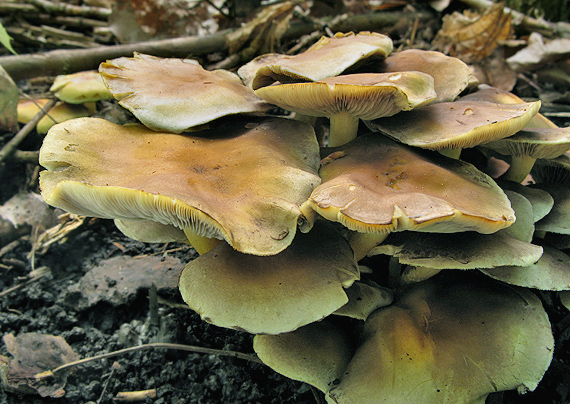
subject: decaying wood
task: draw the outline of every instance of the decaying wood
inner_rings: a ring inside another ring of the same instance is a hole
[[[226,37],[229,31],[225,30],[212,35],[198,37],[194,36],[145,42],[141,43],[112,46],[103,46],[86,49],[58,50],[48,52],[15,56],[6,56],[0,57],[0,64],[14,80],[26,79],[43,75],[51,75],[66,74],[84,70],[92,70],[97,68],[102,61],[125,56],[130,56],[136,51],[162,57],[186,57],[194,55],[201,55],[217,52],[227,52],[229,44]],[[328,26],[333,32],[339,32],[371,30],[382,30],[403,21],[413,22],[417,19],[425,21],[434,16],[429,12],[403,12],[387,12],[347,16]],[[310,22],[300,22],[291,25],[282,40],[292,40],[319,30],[319,26]]]

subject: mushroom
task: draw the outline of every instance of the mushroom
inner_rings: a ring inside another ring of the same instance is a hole
[[[251,333],[276,334],[292,331],[302,326],[322,319],[347,303],[348,297],[344,290],[359,278],[358,266],[348,243],[329,223],[319,221],[309,233],[299,233],[288,248],[276,255],[263,257],[237,252],[226,243],[222,243],[203,255],[188,263],[180,275],[179,288],[184,301],[205,320],[218,326],[246,331]]]
[[[356,343],[348,330],[349,326],[337,318],[328,317],[322,321],[309,324],[294,331],[277,335],[255,335],[253,342],[253,348],[260,359],[273,370],[289,378],[307,383],[327,393],[335,384],[342,375],[349,363],[355,349]]]
[[[91,115],[89,110],[82,105],[77,105],[61,102],[57,102],[36,125],[36,131],[40,134],[46,134],[53,125],[73,119],[83,117],[87,117]],[[17,107],[18,117],[18,121],[21,123],[27,123],[48,103],[49,99],[37,99],[35,100],[20,100]]]
[[[536,289],[553,291],[570,290],[570,256],[553,247],[545,245],[544,252],[538,261],[527,266],[521,267],[508,266],[489,269],[481,269],[481,272],[493,278],[509,284]]]
[[[288,110],[310,116],[324,116],[330,118],[330,124],[329,147],[339,146],[348,142],[357,136],[359,119],[368,120],[391,116],[401,111],[407,111],[428,103],[437,97],[433,87],[433,78],[425,73],[415,72],[403,72],[401,73],[385,73],[377,74],[369,73],[355,74],[333,77],[314,82],[273,85],[257,89],[254,93],[271,103]]]
[[[265,112],[270,106],[255,95],[252,90],[244,85],[236,74],[225,70],[208,71],[202,68],[197,61],[186,59],[160,58],[135,52],[133,58],[120,58],[101,63],[99,70],[104,82],[120,105],[128,109],[147,127],[159,131],[179,133],[228,115]]]
[[[514,222],[515,216],[507,197],[492,179],[469,164],[432,153],[423,153],[393,141],[379,134],[369,133],[359,137],[350,143],[335,149],[320,168],[322,182],[311,194],[307,202],[310,207],[326,219],[341,223],[349,229],[363,233],[387,234],[393,231],[407,230],[437,232],[475,231],[488,234],[509,226]]]
[[[183,230],[172,225],[159,223],[149,220],[127,220],[115,219],[114,223],[119,230],[126,236],[132,239],[147,243],[187,242],[188,238]]]
[[[235,121],[200,133],[200,137],[156,132],[139,125],[121,126],[96,118],[82,118],[54,126],[47,135],[40,152],[40,164],[48,169],[39,176],[42,195],[49,204],[80,215],[127,220],[145,219],[176,226],[188,233],[213,238],[224,239],[240,252],[262,255],[277,254],[291,243],[301,216],[300,206],[320,180],[317,174],[318,148],[313,129],[306,124],[283,118]]]
[[[371,250],[369,256],[383,254],[397,257],[401,264],[429,268],[434,270],[451,269],[469,269],[492,268],[506,266],[514,266],[521,267],[531,265],[541,258],[543,251],[542,247],[512,237],[502,231],[492,234],[481,234],[474,232],[461,233],[460,237],[456,234],[434,233],[404,232],[391,234],[384,242]]]
[[[327,402],[339,404],[411,403],[434,404],[447,403],[482,404],[491,392],[515,389],[522,393],[536,388],[552,360],[554,344],[550,323],[539,299],[529,290],[510,288],[472,273],[444,271],[429,280],[419,283],[404,291],[401,298],[395,305],[377,310],[366,321],[361,343],[341,378],[327,394]]]
[[[100,75],[97,71],[85,71],[66,75],[60,75],[56,77],[50,89],[59,100],[73,104],[81,104],[112,99],[113,97],[105,85]]]
[[[356,34],[352,33],[337,33],[332,38],[323,37],[304,52],[296,55],[282,55],[274,54],[262,55],[240,68],[238,72],[246,84],[250,84],[251,88],[255,90],[269,85],[275,82],[285,83],[309,81],[317,81],[340,75],[347,70],[372,58],[379,58],[383,59],[393,51],[393,45],[391,39],[385,35],[372,32],[364,31]]]
[[[482,101],[460,101],[433,104],[412,110],[404,115],[400,114],[392,117],[379,119],[367,123],[371,130],[380,132],[407,145],[441,151],[454,149],[460,152],[462,148],[473,147],[488,142],[510,136],[524,128],[540,108],[540,102],[517,104],[499,104]]]
[[[461,97],[460,100],[479,101],[483,101],[501,104],[515,104],[526,103],[521,98],[509,92],[484,84],[480,84],[477,91]],[[544,128],[557,128],[556,124],[555,124],[543,115],[541,113],[537,113],[526,126],[525,129]]]
[[[516,182],[522,182],[531,171],[536,159],[552,159],[560,156],[570,149],[570,128],[544,128],[526,129],[526,128],[511,136],[506,138],[485,143],[480,146],[488,148],[503,155],[511,156],[510,167],[501,178]]]
[[[438,51],[429,51],[417,49],[409,49],[396,52],[387,57],[379,66],[380,72],[392,72],[417,71],[429,74],[434,78],[434,86],[437,96],[432,102],[434,103],[454,101],[461,92],[471,83],[472,77],[471,71],[465,63],[457,58],[448,56]]]

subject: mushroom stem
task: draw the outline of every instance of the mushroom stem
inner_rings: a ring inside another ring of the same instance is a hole
[[[439,153],[445,156],[455,159],[459,159],[462,151],[462,148],[446,148],[438,150]]]
[[[193,231],[189,229],[185,229],[184,232],[190,244],[196,251],[200,255],[202,255],[209,251],[216,246],[221,242],[221,240],[213,238],[202,236]]]
[[[388,232],[384,233],[369,233],[351,232],[349,236],[349,244],[353,250],[356,261],[358,261],[363,258],[367,256],[372,249],[380,244],[386,239],[389,234]]]
[[[519,183],[522,183],[527,176],[530,172],[536,160],[535,158],[528,156],[523,155],[521,156],[512,156],[512,160],[509,168],[506,172],[501,178],[504,179]]]
[[[330,116],[330,130],[328,146],[333,147],[341,146],[355,139],[357,135],[359,122],[359,118],[355,117],[346,111],[342,111]]]

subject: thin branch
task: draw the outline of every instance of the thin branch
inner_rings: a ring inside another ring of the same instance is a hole
[[[43,380],[49,378],[54,377],[56,373],[66,370],[79,365],[94,361],[122,355],[128,353],[149,349],[159,349],[163,348],[194,352],[207,354],[233,357],[246,360],[257,363],[264,364],[257,356],[234,351],[222,350],[200,347],[188,345],[168,343],[150,343],[95,356],[72,362],[67,363],[52,370],[37,374],[35,377],[38,380]]]
[[[13,155],[19,145],[33,129],[40,119],[54,106],[57,101],[56,98],[48,101],[40,111],[36,114],[32,120],[25,125],[10,141],[8,141],[0,151],[0,173],[1,173],[4,160]]]

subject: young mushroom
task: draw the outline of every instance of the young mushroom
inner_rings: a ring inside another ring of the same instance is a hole
[[[435,99],[436,95],[433,85],[433,78],[425,73],[415,72],[403,72],[399,73],[382,73],[378,74],[368,73],[344,75],[307,83],[280,84],[260,88],[255,91],[257,95],[271,103],[288,110],[310,116],[322,116],[330,118],[330,124],[329,147],[341,146],[357,137],[359,119],[370,120],[382,117],[389,117],[401,111],[407,111],[426,104]]]
[[[39,176],[42,195],[49,204],[80,215],[127,220],[150,220],[179,227],[190,236],[195,235],[226,240],[234,248],[245,253],[264,255],[277,254],[291,243],[302,215],[299,207],[320,181],[317,172],[319,152],[313,129],[309,125],[283,118],[235,121],[200,133],[200,137],[156,132],[139,125],[120,126],[97,118],[84,118],[66,122],[53,127],[46,137],[40,152],[40,164],[48,169]]]

